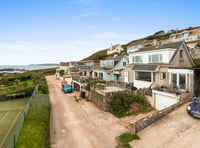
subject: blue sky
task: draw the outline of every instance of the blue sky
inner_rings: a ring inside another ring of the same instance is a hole
[[[0,0],[0,65],[15,65],[43,63],[58,63],[61,61],[69,61],[80,60],[99,50],[107,48],[112,44],[120,43],[121,44],[127,43],[132,40],[147,36],[160,30],[181,29],[193,26],[200,26],[199,16],[200,12],[199,8],[200,4],[200,0],[116,0]]]

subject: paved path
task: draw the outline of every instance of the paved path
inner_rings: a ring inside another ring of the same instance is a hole
[[[47,76],[47,82],[49,87],[51,108],[50,130],[51,138],[51,147],[54,148],[114,148],[116,145],[115,137],[119,136],[122,133],[128,131],[124,126],[120,124],[120,120],[109,113],[102,111],[96,107],[93,103],[89,102],[85,102],[83,101],[80,103],[75,102],[74,96],[76,93],[65,94],[61,91],[60,84],[60,80],[55,80],[55,76]]]
[[[132,147],[137,148],[200,148],[200,141],[199,143],[200,137],[200,120],[192,117],[187,114],[186,109],[187,103],[176,110],[161,119],[148,127],[140,132],[138,134],[141,139],[141,140],[131,142]]]

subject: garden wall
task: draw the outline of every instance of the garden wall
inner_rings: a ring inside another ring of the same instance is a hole
[[[91,90],[86,92],[86,95],[88,98],[90,100],[98,107],[104,111],[111,111],[111,108],[110,103],[112,99],[112,96],[117,93],[120,93],[118,92],[102,92],[99,90],[91,89]]]

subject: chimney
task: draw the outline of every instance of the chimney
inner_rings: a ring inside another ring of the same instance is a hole
[[[112,44],[111,42],[110,48],[112,51]]]

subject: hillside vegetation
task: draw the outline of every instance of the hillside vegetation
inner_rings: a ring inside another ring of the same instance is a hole
[[[103,50],[97,51],[97,52],[86,58],[81,61],[88,60],[101,60],[106,58],[107,56],[107,49],[105,49]]]
[[[20,74],[11,74],[4,76],[0,77],[0,101],[3,100],[10,99],[12,98],[7,98],[6,95],[17,93],[25,93],[25,96],[29,96],[31,95],[33,90],[37,83],[38,84],[39,82],[40,91],[45,94],[48,93],[48,89],[46,86],[45,76],[48,75],[53,74],[55,73],[55,69],[47,69],[43,70],[39,70],[31,71]]]

